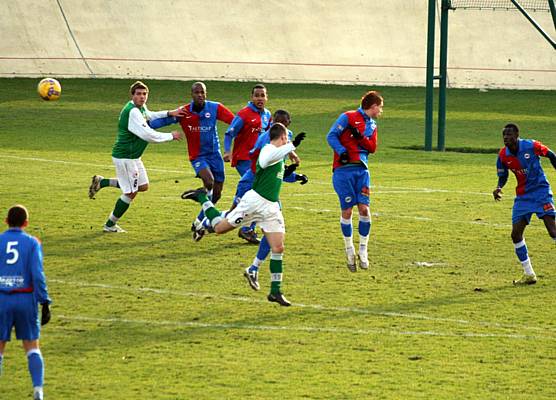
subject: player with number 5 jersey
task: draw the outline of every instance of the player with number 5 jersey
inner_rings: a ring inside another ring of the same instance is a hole
[[[40,325],[46,324],[50,319],[49,305],[51,301],[48,292],[43,267],[43,258],[41,244],[37,239],[24,232],[24,228],[28,225],[28,212],[24,206],[18,205],[11,207],[5,220],[10,228],[0,235],[0,374],[2,369],[3,357],[6,344],[11,338],[11,331],[15,328],[16,339],[22,340],[24,349],[27,355],[29,372],[31,376],[34,390],[33,399],[38,400],[43,400],[44,363],[39,347]],[[40,322],[38,315],[38,304],[41,304],[42,309]]]

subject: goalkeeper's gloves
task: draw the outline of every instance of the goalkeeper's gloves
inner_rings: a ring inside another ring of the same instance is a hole
[[[292,142],[292,143],[296,149],[305,138],[306,134],[305,132],[301,132],[297,134]]]
[[[348,125],[347,128],[351,133],[352,137],[357,140],[361,139],[363,136],[358,129],[350,125]]]
[[[345,152],[341,153],[339,157],[339,162],[342,164],[347,164],[349,161],[349,156],[346,150]]]
[[[308,178],[306,175],[301,174],[297,173],[299,174],[296,174],[296,181],[299,181],[301,185],[303,185],[307,183],[309,179]]]
[[[50,321],[51,317],[51,313],[49,308],[49,304],[45,302],[41,304],[41,325],[45,325]]]
[[[296,170],[297,166],[297,164],[291,164],[286,167],[285,166],[284,174],[284,178],[289,176]]]

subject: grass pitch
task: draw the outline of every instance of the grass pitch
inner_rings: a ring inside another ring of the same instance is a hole
[[[337,200],[331,185],[331,152],[324,139],[329,128],[340,112],[355,108],[366,87],[269,84],[269,110],[285,108],[293,114],[292,130],[308,132],[307,140],[300,146],[301,171],[310,177],[309,185],[285,184],[281,194],[287,226],[284,291],[295,306],[285,309],[265,301],[269,281],[268,260],[260,270],[261,292],[253,292],[241,276],[257,250],[233,233],[192,242],[189,229],[198,207],[178,198],[184,189],[200,186],[193,175],[183,142],[149,146],[143,158],[150,177],[151,190],[138,196],[120,223],[129,233],[121,235],[102,234],[101,228],[120,192],[105,188],[92,201],[86,197],[91,175],[114,176],[110,155],[119,111],[127,100],[128,80],[61,80],[63,91],[61,100],[50,104],[37,98],[34,79],[0,79],[0,209],[3,214],[14,203],[24,203],[32,213],[29,232],[43,239],[46,272],[53,301],[53,321],[42,330],[41,343],[46,365],[46,397],[52,399],[265,399],[274,398],[297,399],[552,399],[556,397],[555,246],[536,217],[525,234],[539,283],[533,287],[515,288],[510,282],[522,273],[509,238],[514,178],[510,178],[503,201],[495,204],[490,193],[496,184],[496,150],[501,147],[501,129],[506,122],[519,123],[523,137],[536,138],[555,150],[555,92],[450,90],[448,96],[447,148],[463,152],[428,153],[414,149],[423,146],[424,88],[380,88],[385,98],[384,116],[379,122],[379,149],[370,159],[373,222],[369,249],[371,270],[352,274],[345,266]],[[0,399],[18,400],[31,393],[24,353],[14,340],[6,350],[0,386]],[[151,81],[150,110],[168,109],[189,101],[189,82]],[[208,98],[222,102],[236,112],[247,102],[252,84],[208,82]],[[229,166],[221,206],[229,205],[239,177]],[[543,163],[550,181],[556,185],[556,174],[548,162]]]

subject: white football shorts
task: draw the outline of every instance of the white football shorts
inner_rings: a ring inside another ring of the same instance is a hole
[[[236,208],[229,213],[226,217],[229,223],[235,227],[242,226],[247,226],[254,222],[258,224],[264,232],[272,233],[274,232],[285,233],[285,222],[278,202],[273,202],[266,199],[253,190],[249,190],[241,199]]]
[[[113,162],[115,166],[117,179],[121,190],[124,194],[137,192],[139,186],[149,183],[147,173],[141,159],[120,159],[112,157]]]

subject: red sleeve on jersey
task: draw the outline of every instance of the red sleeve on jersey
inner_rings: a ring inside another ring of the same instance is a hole
[[[224,122],[229,125],[233,119],[234,118],[234,114],[225,106],[221,104],[218,104],[217,119]]]
[[[364,136],[358,141],[358,145],[366,150],[370,153],[375,153],[377,146],[377,128],[375,128],[370,137]]]
[[[533,147],[535,155],[541,156],[545,156],[546,157],[549,151],[548,147],[547,147],[540,142],[535,140],[534,142],[533,140]]]
[[[185,135],[188,149],[189,160],[193,160],[199,155],[200,149],[200,142],[199,119],[197,114],[190,112],[190,103],[189,103],[182,107],[186,114],[187,115],[179,119],[180,124]]]

